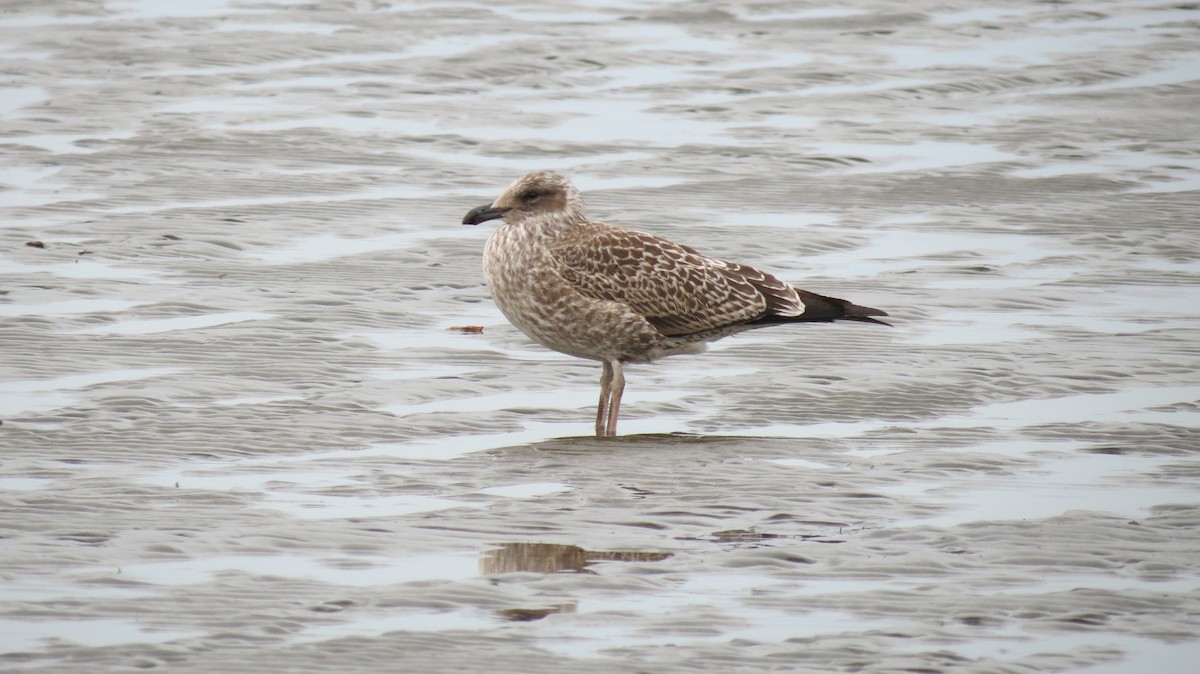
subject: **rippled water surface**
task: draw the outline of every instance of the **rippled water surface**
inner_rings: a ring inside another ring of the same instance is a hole
[[[0,28],[0,670],[19,672],[118,671],[957,672],[1191,672],[1200,650],[1200,10],[1187,2],[753,2],[219,2],[6,2]],[[620,439],[590,439],[599,367],[541,349],[505,323],[484,288],[479,257],[490,227],[459,227],[461,215],[530,169],[561,170],[580,186],[593,216],[657,233],[768,270],[807,288],[889,310],[896,324],[777,327],[723,340],[706,353],[629,368]]]

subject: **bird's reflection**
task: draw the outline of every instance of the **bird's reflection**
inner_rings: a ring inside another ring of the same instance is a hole
[[[546,543],[508,543],[484,552],[480,559],[480,574],[488,576],[514,572],[547,573],[569,572],[574,573],[596,573],[587,568],[596,562],[610,561],[654,562],[670,558],[672,553],[624,551],[588,551],[578,546]]]
[[[579,546],[543,543],[508,543],[484,552],[479,561],[480,573],[488,577],[513,572],[544,573],[572,573],[593,574],[597,573],[587,568],[594,563],[604,561],[633,561],[650,562],[659,561],[672,557],[672,553],[624,551],[606,552],[585,550]],[[513,607],[496,611],[496,615],[504,620],[520,622],[536,621],[557,613],[573,613],[576,608],[575,601],[534,607]]]

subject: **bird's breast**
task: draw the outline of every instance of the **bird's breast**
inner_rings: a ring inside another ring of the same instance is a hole
[[[593,359],[614,358],[627,359],[652,347],[663,337],[650,324],[618,303],[583,296],[563,275],[545,243],[506,225],[494,231],[485,248],[483,265],[486,281],[497,306],[510,322],[533,340],[551,349],[574,356]]]

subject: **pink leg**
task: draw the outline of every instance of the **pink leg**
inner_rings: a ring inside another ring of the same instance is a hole
[[[611,387],[613,376],[613,369],[608,360],[604,361],[600,385],[600,396],[598,406],[596,424],[596,437],[604,437],[606,434],[606,424],[609,412],[609,402],[611,391]]]
[[[611,399],[608,405],[606,431],[607,436],[616,436],[616,430],[621,400],[625,384],[622,363],[616,359],[611,362],[612,379],[611,386]]]

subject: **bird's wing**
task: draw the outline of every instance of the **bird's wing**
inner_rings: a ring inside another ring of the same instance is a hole
[[[590,222],[573,228],[549,246],[563,277],[584,296],[623,303],[646,319],[666,335],[685,335],[748,322],[770,316],[791,317],[803,314],[804,306],[796,290],[786,283],[759,270],[703,255],[693,249],[650,234]]]

